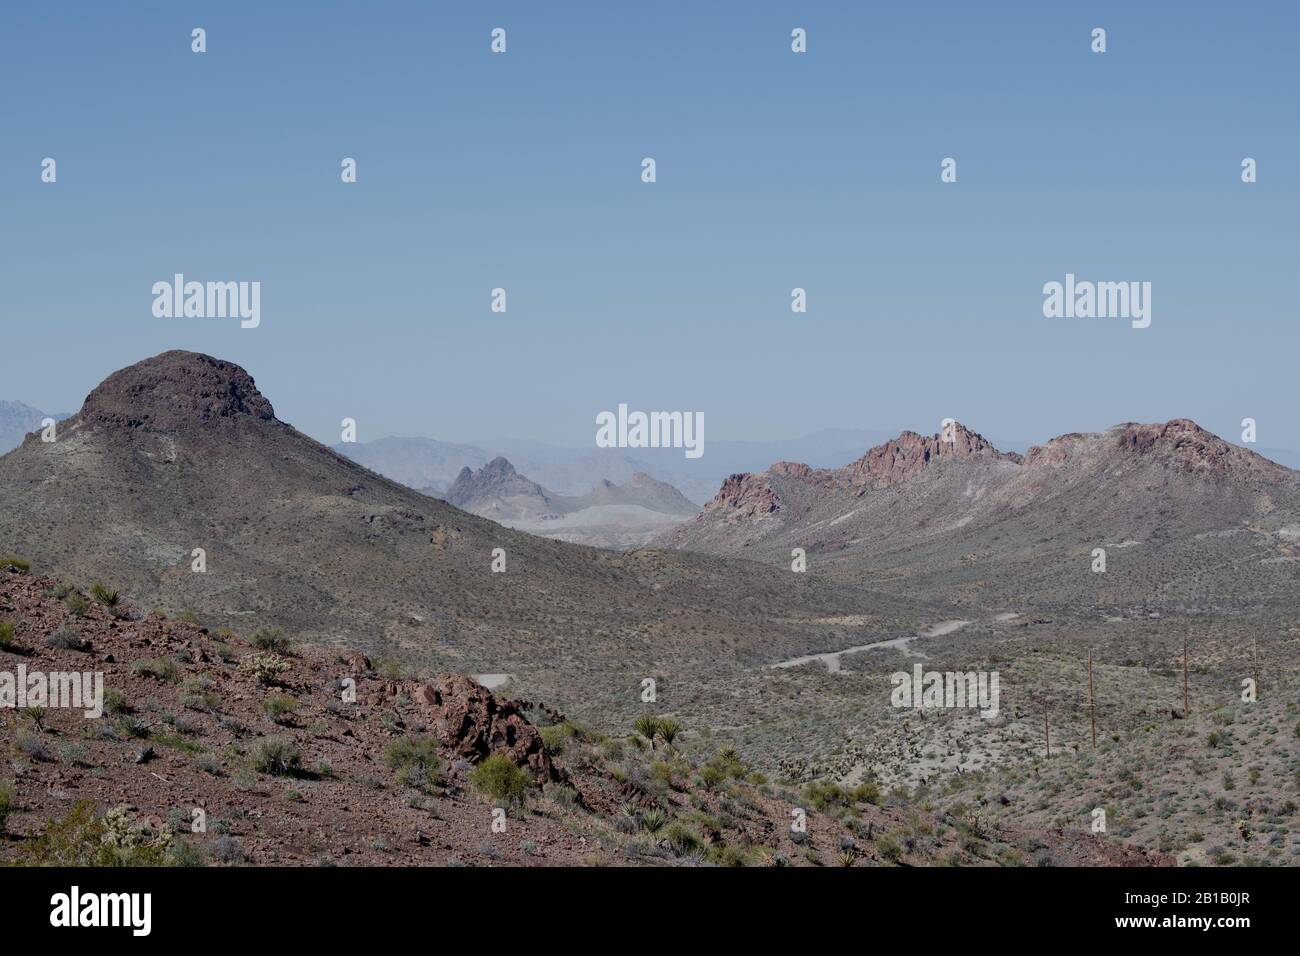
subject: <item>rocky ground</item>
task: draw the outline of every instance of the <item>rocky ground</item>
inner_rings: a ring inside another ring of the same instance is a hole
[[[404,675],[355,653],[296,646],[275,631],[211,632],[198,622],[139,612],[105,587],[89,588],[34,575],[18,560],[0,566],[0,672],[98,671],[104,673],[106,710],[99,719],[58,708],[0,709],[0,736],[6,755],[0,774],[0,861],[21,864],[130,862],[199,865],[672,865],[1069,864],[1144,865],[1172,863],[1172,856],[1045,820],[1041,826],[982,812],[977,802],[941,807],[927,798],[883,791],[869,778],[852,787],[769,780],[733,748],[705,746],[704,739],[645,707],[639,727],[607,732],[577,725],[542,703],[507,700],[458,675]]]

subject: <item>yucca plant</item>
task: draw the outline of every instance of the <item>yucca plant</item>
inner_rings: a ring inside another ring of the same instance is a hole
[[[101,583],[97,582],[91,586],[91,596],[99,603],[108,608],[115,608],[119,602],[119,592],[114,590],[110,590]]]
[[[643,829],[652,834],[656,833],[668,823],[669,817],[665,811],[658,807],[652,807],[640,813],[640,823]]]
[[[636,732],[650,742],[652,749],[654,748],[654,742],[660,728],[660,719],[651,715],[642,715],[636,719],[633,728]]]
[[[660,718],[658,726],[658,733],[660,737],[665,743],[668,749],[672,749],[675,740],[681,731],[681,724],[672,718]]]

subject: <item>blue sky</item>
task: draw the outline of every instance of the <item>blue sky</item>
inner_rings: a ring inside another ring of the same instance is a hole
[[[1121,422],[1190,417],[1234,440],[1243,416],[1258,419],[1260,446],[1300,447],[1297,407],[1297,136],[1300,14],[1294,4],[942,3],[882,5],[855,3],[160,3],[6,5],[0,30],[0,279],[4,286],[0,395],[51,410],[72,409],[110,371],[171,347],[205,351],[245,365],[285,419],[324,441],[337,441],[340,418],[357,418],[361,440],[402,433],[465,441],[506,434],[574,445],[593,443],[596,413],[617,407],[704,411],[708,438],[778,439],[832,427],[936,429],[950,415],[987,434],[1029,440]],[[178,271],[193,279],[261,281],[262,326],[248,331],[229,319],[155,319],[150,286]],[[1142,331],[1119,319],[1045,319],[1041,286],[1070,272],[1087,279],[1151,281],[1154,321]],[[342,157],[358,159],[359,183],[340,183]],[[809,53],[790,52],[790,29],[807,28]],[[939,183],[940,160],[957,158],[958,183]],[[808,289],[808,314],[790,312],[792,287]],[[508,313],[489,312],[489,291],[507,288]],[[508,30],[508,53],[489,53],[490,30]],[[190,52],[192,27],[207,29],[208,53]],[[57,159],[58,183],[40,183],[40,161]],[[1088,33],[1105,27],[1109,51],[1092,54]],[[1242,184],[1240,161],[1256,158],[1260,181]],[[640,182],[642,157],[657,159],[658,182]]]

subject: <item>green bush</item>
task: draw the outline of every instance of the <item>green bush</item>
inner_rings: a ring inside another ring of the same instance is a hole
[[[288,655],[292,644],[279,629],[259,629],[250,639],[253,646],[260,650],[283,655]]]
[[[512,803],[522,805],[532,783],[529,775],[504,754],[494,753],[478,764],[470,773],[470,782],[478,792],[498,804],[508,804]]]
[[[174,683],[179,680],[179,672],[176,662],[169,658],[159,658],[155,659],[142,659],[131,662],[131,672],[137,676],[147,676],[162,681]]]
[[[30,563],[23,559],[11,554],[0,558],[0,570],[14,570],[26,573],[30,571]]]
[[[0,622],[0,650],[11,651],[17,647],[15,635],[14,626],[12,622],[8,620],[4,620]]]
[[[272,738],[258,743],[253,752],[253,767],[259,772],[277,776],[301,776],[303,772],[302,753],[292,741],[276,738]]]
[[[95,816],[93,803],[88,799],[77,802],[64,818],[50,820],[40,835],[23,843],[18,850],[18,863],[30,866],[91,867],[132,867],[173,865],[176,861],[169,832],[154,834],[146,828],[130,824],[125,806],[112,809],[103,818]]]
[[[673,853],[679,857],[689,855],[696,852],[700,849],[702,842],[698,834],[688,826],[679,822],[673,822],[665,832],[665,836]]]
[[[4,783],[0,783],[0,833],[4,832],[7,818],[13,810],[14,799],[15,795],[12,786]]]
[[[76,617],[83,617],[88,612],[90,605],[89,600],[78,591],[74,590],[69,592],[64,599],[66,609]]]
[[[263,710],[275,723],[283,723],[296,712],[298,701],[294,698],[286,695],[274,694],[265,699],[263,703]]]
[[[572,723],[564,722],[562,723],[539,728],[539,732],[546,750],[555,756],[564,753],[566,741],[578,735],[577,729]]]
[[[388,746],[385,757],[388,766],[397,771],[397,783],[428,794],[434,793],[441,781],[441,761],[439,757],[437,741],[428,736],[409,736],[393,742]]]

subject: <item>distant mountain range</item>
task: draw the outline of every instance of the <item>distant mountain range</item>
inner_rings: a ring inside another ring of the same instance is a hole
[[[44,419],[51,417],[58,421],[68,418],[69,413],[59,413],[51,415],[18,401],[0,400],[0,454],[4,454],[19,445],[28,433],[39,430]]]
[[[1024,594],[1069,605],[1134,599],[1153,591],[1185,603],[1254,601],[1290,593],[1300,566],[1300,473],[1221,439],[1187,419],[1152,424],[1124,423],[1101,433],[1063,435],[1020,454],[1001,452],[979,435],[957,424],[950,440],[906,432],[840,469],[817,469],[801,463],[780,462],[761,472],[732,475],[696,518],[661,535],[652,544],[718,555],[746,556],[788,566],[793,549],[803,549],[810,564],[847,580],[906,579],[908,590],[965,602],[1019,601]],[[1093,551],[1099,547],[1127,574],[1090,574]]]
[[[454,506],[510,527],[557,539],[598,546],[621,548],[641,545],[660,532],[695,514],[699,509],[671,485],[639,472],[620,485],[603,478],[586,495],[572,496],[559,495],[518,474],[507,458],[497,457],[476,472],[465,466],[446,494],[435,494]]]

